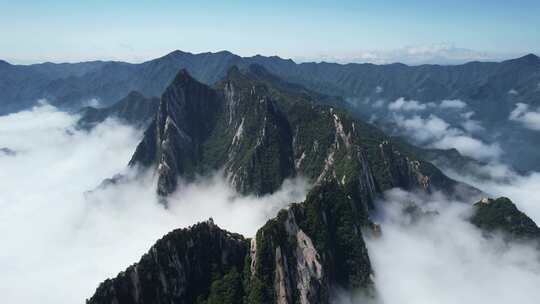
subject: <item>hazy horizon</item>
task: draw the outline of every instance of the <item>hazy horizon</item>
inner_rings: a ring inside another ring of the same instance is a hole
[[[540,52],[539,20],[540,2],[529,0],[521,1],[519,5],[510,5],[503,1],[460,1],[432,3],[424,0],[410,1],[406,4],[394,1],[373,3],[346,0],[335,3],[313,1],[254,3],[243,1],[232,1],[225,3],[206,1],[191,3],[164,0],[148,2],[107,1],[69,2],[64,0],[21,2],[0,1],[3,9],[0,13],[0,58],[14,63],[59,62],[73,62],[93,60],[114,60],[132,62],[140,62],[161,56],[176,49],[197,53],[225,49],[242,56],[252,56],[257,54],[274,55],[299,61],[369,62],[376,63],[401,62],[409,64],[433,63],[450,64],[476,60],[497,60],[517,57],[523,54]]]
[[[264,54],[260,53],[243,55],[224,49],[211,50],[198,52],[181,49],[174,49],[154,57],[150,57],[139,60],[133,60],[117,58],[89,58],[77,60],[25,60],[5,58],[0,58],[1,60],[13,65],[28,65],[48,63],[60,64],[69,63],[78,63],[96,61],[109,61],[124,62],[134,64],[142,63],[156,59],[178,51],[195,55],[210,53],[228,52],[241,57],[252,57],[257,56],[274,57],[278,57],[285,60],[292,60],[296,63],[323,63],[321,62],[343,64],[356,63],[360,64],[365,63],[377,64],[382,65],[387,64],[400,63],[412,66],[426,64],[453,65],[457,65],[475,61],[486,62],[499,62],[519,58],[531,54],[539,56],[540,52],[524,52],[512,54],[490,54],[483,52],[477,52],[478,56],[464,57],[453,58],[449,56],[444,56],[431,52],[427,52],[408,57],[406,52],[411,48],[404,48],[391,51],[377,53],[381,56],[369,58],[367,54],[374,54],[376,51],[368,51],[355,57],[349,57],[341,55],[327,55],[316,57],[288,57],[277,54]],[[463,51],[475,52],[471,50],[460,49]]]

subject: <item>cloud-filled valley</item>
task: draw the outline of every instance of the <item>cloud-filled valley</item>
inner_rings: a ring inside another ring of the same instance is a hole
[[[417,101],[401,98],[389,103],[388,113],[381,110],[386,102],[380,99],[372,103],[365,103],[376,113],[372,115],[372,121],[376,123],[390,123],[386,130],[422,147],[444,149],[457,149],[461,154],[482,162],[477,164],[469,164],[465,171],[456,172],[452,164],[435,163],[447,174],[453,178],[470,184],[493,196],[508,196],[522,208],[536,222],[540,221],[540,197],[536,194],[540,180],[540,173],[534,170],[524,171],[519,171],[512,168],[513,156],[509,155],[510,150],[517,148],[509,144],[504,144],[505,136],[494,136],[490,133],[497,133],[491,129],[487,129],[476,118],[476,114],[464,101],[456,99],[437,102],[421,103]],[[519,123],[528,128],[535,130],[535,118],[536,112],[527,105],[518,103],[509,116],[509,120]],[[531,138],[531,143],[523,142],[534,149],[535,143]]]
[[[444,120],[432,113],[425,118],[417,115],[408,118],[399,114],[394,114],[394,121],[400,129],[410,137],[418,144],[430,147],[442,149],[448,149],[455,148],[464,155],[482,160],[498,159],[502,153],[500,146],[496,143],[488,144],[468,133],[463,130],[453,127]],[[478,128],[471,119],[465,122],[465,127],[469,130]]]
[[[446,99],[439,102],[430,102],[424,103],[414,100],[407,100],[402,97],[390,102],[385,108],[386,101],[382,99],[372,102],[367,101],[362,104],[368,105],[369,113],[373,112],[370,121],[391,124],[387,131],[406,138],[410,141],[420,146],[442,149],[448,149],[455,148],[463,155],[484,161],[499,159],[504,152],[498,142],[487,142],[477,135],[484,133],[485,128],[478,120],[474,119],[475,112],[470,110],[464,101],[457,99]]]
[[[383,228],[381,238],[368,239],[368,247],[375,272],[375,278],[381,303],[506,303],[510,302],[529,303],[536,303],[537,287],[540,282],[540,253],[534,246],[519,244],[508,245],[498,236],[490,238],[484,237],[481,231],[470,223],[471,209],[468,203],[452,201],[440,194],[428,195],[409,193],[396,189],[386,193],[384,199],[379,203],[383,206],[379,219]],[[421,210],[407,208],[410,202],[417,204]]]
[[[479,230],[468,222],[471,202],[453,202],[440,194],[428,196],[393,190],[385,195],[380,219],[384,235],[379,239],[368,239],[368,246],[375,271],[375,279],[382,303],[432,303],[434,298],[440,303],[505,303],[512,301],[535,304],[540,275],[538,248],[520,245],[506,246],[500,237],[486,239]],[[367,113],[373,113],[371,121],[386,126],[386,130],[426,148],[457,149],[461,154],[480,161],[480,163],[471,163],[457,172],[452,163],[436,163],[448,176],[474,186],[493,197],[508,196],[524,212],[536,222],[540,222],[540,199],[537,194],[540,183],[540,173],[535,171],[519,172],[512,168],[512,159],[508,152],[516,147],[504,143],[505,138],[492,129],[486,129],[468,105],[460,100],[447,100],[426,103],[400,98],[390,103],[380,99],[368,103]],[[536,129],[536,111],[527,105],[518,103],[508,118],[521,128]],[[414,201],[428,210],[437,210],[438,216],[425,218],[411,225],[410,217],[403,213],[403,202],[406,206],[409,201]],[[534,149],[536,142],[522,142]]]
[[[223,179],[219,173],[209,177],[200,177],[193,183],[181,183],[178,191],[170,196],[168,209],[158,203],[155,193],[155,180],[151,174],[128,169],[126,165],[141,136],[141,131],[109,119],[90,131],[76,130],[78,116],[62,112],[44,103],[30,110],[0,117],[0,145],[14,153],[0,155],[0,180],[2,218],[0,222],[4,249],[0,255],[0,263],[7,266],[2,281],[4,298],[12,302],[77,303],[90,295],[102,279],[113,276],[138,259],[163,234],[175,228],[185,227],[211,217],[223,228],[250,236],[281,208],[304,199],[309,186],[303,179],[288,180],[275,194],[262,197],[240,196]],[[510,299],[520,299],[520,303],[533,303],[529,295],[534,294],[540,281],[540,268],[538,252],[526,246],[518,245],[507,247],[498,239],[485,239],[479,230],[467,222],[470,202],[453,202],[439,194],[430,196],[408,193],[396,189],[387,193],[379,203],[380,212],[375,219],[382,225],[383,237],[367,239],[375,274],[378,296],[383,303],[431,303],[435,297],[439,303],[454,303],[456,294],[462,295],[461,303],[505,303]],[[467,181],[489,193],[509,196],[536,221],[540,220],[540,202],[533,200],[536,186],[540,181],[536,173],[526,176],[517,175],[505,167],[491,166],[489,181],[464,177]],[[402,213],[402,208],[412,200],[427,210],[437,210],[439,215],[412,223],[409,215]],[[451,130],[448,125],[433,117],[425,123],[433,133],[443,135]],[[104,179],[119,173],[126,177],[114,185],[97,187]],[[25,292],[29,283],[34,286],[31,293]],[[507,286],[509,291],[501,291],[501,285]]]
[[[0,154],[0,193],[0,232],[3,243],[0,262],[5,268],[0,281],[3,301],[10,303],[80,303],[93,293],[99,282],[115,275],[140,258],[156,240],[171,230],[188,226],[212,217],[221,228],[251,236],[269,218],[274,216],[278,210],[292,202],[302,201],[308,188],[306,182],[300,179],[286,181],[280,190],[271,195],[260,197],[238,195],[219,175],[201,178],[194,183],[181,186],[179,191],[170,197],[168,210],[158,203],[155,193],[155,181],[152,175],[127,169],[127,164],[143,132],[109,119],[90,131],[74,129],[78,116],[61,112],[51,106],[44,104],[31,110],[0,117],[0,146],[15,151],[14,155]],[[122,172],[127,178],[115,185],[97,188],[103,180]],[[32,291],[27,291],[31,283]]]

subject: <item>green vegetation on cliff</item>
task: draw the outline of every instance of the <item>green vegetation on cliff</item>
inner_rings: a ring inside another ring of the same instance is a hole
[[[501,232],[505,234],[507,239],[512,240],[535,240],[540,241],[540,229],[533,220],[529,218],[526,214],[517,209],[510,199],[503,197],[495,199],[489,199],[485,198],[474,204],[474,213],[470,221],[475,225],[488,233],[497,232]]]

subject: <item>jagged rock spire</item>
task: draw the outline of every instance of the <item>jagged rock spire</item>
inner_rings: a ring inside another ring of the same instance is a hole
[[[439,170],[407,153],[400,152],[383,133],[352,118],[342,110],[317,103],[316,99],[323,97],[297,85],[289,84],[272,75],[259,66],[251,66],[246,72],[234,66],[227,71],[227,76],[214,87],[209,87],[193,79],[186,70],[181,70],[162,96],[158,112],[153,123],[146,132],[131,161],[131,165],[140,165],[154,168],[158,177],[158,194],[165,196],[176,190],[177,177],[181,176],[188,180],[199,174],[206,174],[222,169],[229,182],[240,192],[260,195],[276,191],[285,179],[301,174],[315,183],[320,183],[329,176],[347,186],[360,209],[367,211],[375,195],[391,187],[413,188],[418,186],[429,191],[433,180],[447,188],[456,183],[443,175]]]

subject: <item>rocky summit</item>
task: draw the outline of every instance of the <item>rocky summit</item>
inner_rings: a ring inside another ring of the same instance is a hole
[[[271,75],[259,66],[252,66],[245,71],[234,67],[229,70],[226,77],[215,86],[210,87],[192,78],[186,70],[181,71],[167,89],[161,98],[158,111],[131,159],[130,165],[153,168],[158,176],[158,193],[164,197],[176,190],[178,176],[187,180],[222,169],[230,183],[240,192],[261,195],[276,191],[285,179],[299,175],[307,177],[313,184],[319,184],[324,180],[330,178],[337,180],[356,201],[361,201],[364,209],[368,208],[376,194],[393,187],[408,189],[419,187],[427,191],[442,189],[452,192],[461,185],[442,174],[437,168],[403,149],[390,138],[374,127],[353,118],[338,106],[339,102],[315,93],[301,87],[291,85]]]
[[[139,128],[147,128],[153,119],[157,110],[159,103],[159,98],[148,98],[136,91],[132,91],[127,96],[110,106],[98,108],[90,106],[82,108],[79,112],[80,112],[81,117],[78,121],[77,126],[84,129],[89,129],[104,121],[109,118],[116,119],[124,123],[132,125]]]
[[[375,296],[374,286],[371,278],[372,269],[361,231],[362,222],[351,200],[337,182],[326,182],[312,190],[303,203],[293,204],[288,210],[283,210],[273,219],[267,222],[257,233],[255,238],[247,239],[219,228],[210,220],[185,229],[175,230],[159,240],[141,260],[113,279],[103,282],[86,304],[123,303],[283,303],[329,303],[335,287],[352,288],[364,291],[366,295]]]
[[[496,199],[485,198],[474,204],[474,210],[471,222],[488,234],[499,233],[503,234],[508,241],[540,241],[540,229],[533,220],[529,218],[526,214],[520,211],[511,200],[505,197],[501,197]]]

